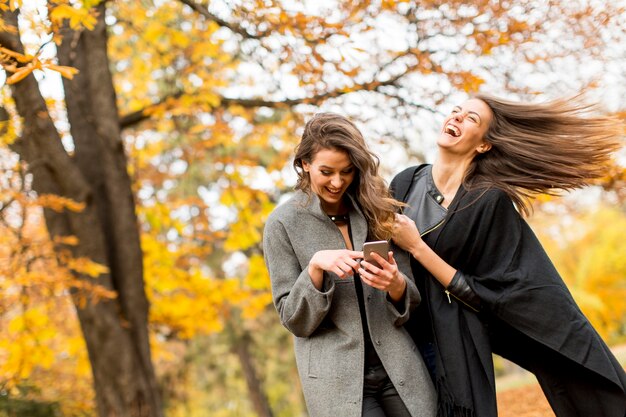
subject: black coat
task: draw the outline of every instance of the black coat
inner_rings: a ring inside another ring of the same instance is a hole
[[[425,240],[439,256],[461,273],[482,301],[482,309],[478,314],[446,294],[445,289],[416,262],[412,263],[413,275],[424,277],[425,300],[430,314],[437,357],[436,385],[438,390],[441,416],[497,417],[492,351],[535,373],[557,417],[626,417],[626,373],[579,308],[533,232],[515,208],[511,200],[503,191],[494,189],[468,191],[461,186],[450,206],[444,223]],[[417,167],[412,167],[397,175],[392,182],[391,187],[397,199],[405,202]]]

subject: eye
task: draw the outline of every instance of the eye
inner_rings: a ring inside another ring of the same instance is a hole
[[[322,175],[326,176],[330,176],[332,174],[331,172],[326,170],[321,170],[323,171],[320,171]]]
[[[478,123],[478,121],[476,117],[474,116],[469,116],[468,119],[473,122],[476,123]]]
[[[342,171],[343,174],[350,174],[354,172],[354,168],[352,167]]]

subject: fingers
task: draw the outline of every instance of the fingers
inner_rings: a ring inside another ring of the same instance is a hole
[[[415,224],[410,218],[405,215],[400,214],[396,214],[394,226],[394,230],[402,229],[408,226],[409,227],[413,228]]]
[[[377,253],[372,251],[371,255],[373,259],[377,262],[381,269],[387,269],[388,264],[389,265],[395,265],[395,260],[393,257],[393,252],[389,250],[388,254],[387,259],[384,258]],[[368,264],[373,266],[375,267],[376,266],[368,262]]]
[[[354,252],[352,253],[347,253],[346,256],[342,256],[336,259],[334,267],[330,270],[341,278],[345,278],[353,275],[354,271],[359,268],[359,263],[353,258],[353,254],[360,254],[360,252],[352,251],[346,251],[349,252]]]
[[[411,219],[410,218],[403,214],[396,213],[395,216],[396,223],[402,224],[407,222]]]
[[[391,274],[372,266],[372,269],[377,269],[382,273],[376,273],[366,269],[362,268],[359,269],[359,273],[361,278],[363,282],[372,287],[382,290],[388,290],[392,287],[394,282],[394,278],[393,274]]]
[[[361,277],[365,283],[375,288],[383,290],[388,290],[395,284],[398,279],[398,271],[397,266],[393,257],[393,252],[389,251],[388,254],[388,261],[377,254],[372,254],[372,256],[381,266],[380,268],[367,261],[362,261],[361,266],[358,271]]]
[[[385,284],[381,282],[380,282],[373,276],[366,271],[362,270],[360,270],[360,277],[361,279],[365,284],[377,289],[381,290],[385,290]]]
[[[335,265],[332,269],[331,267],[331,272],[335,273],[338,277],[343,278],[345,278],[353,275],[353,270],[345,265],[339,266]]]

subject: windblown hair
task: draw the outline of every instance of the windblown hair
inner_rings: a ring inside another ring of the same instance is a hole
[[[295,188],[311,194],[311,183],[309,174],[303,170],[303,162],[311,163],[315,156],[320,150],[327,149],[346,152],[355,169],[355,177],[347,192],[353,196],[363,212],[367,222],[370,237],[383,240],[387,240],[391,237],[395,214],[402,203],[392,198],[385,182],[378,172],[379,166],[379,158],[369,150],[359,129],[348,119],[340,115],[332,113],[319,113],[309,120],[305,126],[301,141],[297,147],[293,165],[299,177]]]
[[[622,146],[624,126],[619,120],[599,113],[597,106],[584,103],[582,95],[567,99],[560,99],[538,104],[510,102],[488,95],[480,94],[474,97],[486,103],[494,115],[484,139],[493,146],[490,150],[475,157],[468,169],[464,182],[465,188],[498,188],[506,192],[525,215],[531,214],[531,199],[541,193],[553,195],[563,191],[579,188],[606,174],[612,154]]]

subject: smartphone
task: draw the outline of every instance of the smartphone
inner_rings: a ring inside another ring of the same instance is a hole
[[[380,255],[384,260],[388,259],[389,243],[388,241],[383,240],[381,241],[364,242],[363,246],[364,260],[373,264],[378,267],[381,266],[372,258],[371,254],[374,252]]]

